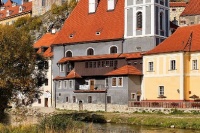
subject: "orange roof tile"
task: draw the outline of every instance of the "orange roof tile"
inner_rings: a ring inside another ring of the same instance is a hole
[[[126,65],[122,67],[112,71],[104,75],[110,76],[121,75],[142,75],[142,74],[141,70],[140,70],[135,67],[131,65]]]
[[[62,64],[63,63],[67,62],[68,61],[75,61],[90,60],[96,60],[105,59],[109,59],[124,58],[130,59],[137,58],[142,58],[141,53],[139,52],[135,52],[137,53],[130,53],[116,54],[112,54],[96,55],[82,56],[66,57],[62,58],[58,63]]]
[[[99,5],[98,3],[97,9],[95,13],[89,13],[89,7],[88,0],[80,0],[75,8],[72,12],[69,17],[65,22],[63,27],[59,33],[58,37],[55,40],[53,44],[64,44],[80,42],[87,42],[105,40],[114,40],[123,38],[124,32],[124,0],[118,0],[116,4],[115,9],[111,11],[107,11],[107,0],[100,0]],[[96,36],[96,31],[97,33],[99,30],[100,34]],[[73,37],[69,38],[70,34],[73,34]]]
[[[53,55],[53,53],[50,46],[52,45],[52,43],[58,34],[56,34],[46,33],[46,34],[41,37],[43,38],[40,38],[34,45],[33,44],[34,48],[38,48],[40,49],[36,52],[40,54],[42,53],[44,57],[52,57]],[[43,54],[41,48],[43,47],[48,47],[48,48]]]
[[[65,77],[56,76],[53,80],[64,80],[71,79],[82,78],[79,74],[74,71],[76,70],[73,70]]]
[[[79,74],[74,71],[76,70],[72,70],[67,76],[66,78],[68,79],[81,78],[82,78]]]
[[[189,2],[182,13],[181,14],[180,16],[195,15],[199,15],[200,13],[200,0],[190,0]]]
[[[5,19],[10,18],[23,14],[28,13],[32,11],[32,2],[25,2],[22,6],[23,9],[22,12],[19,12],[19,7],[20,7],[19,5],[15,6],[12,6],[12,2],[9,0],[3,5],[5,8],[4,10],[0,11],[0,20],[4,20]],[[8,16],[6,16],[8,10],[10,11],[10,15]]]
[[[179,27],[171,36],[166,39],[161,43],[153,49],[145,53],[146,54],[150,54],[167,53],[173,52],[186,51],[200,51],[200,24],[196,25],[182,27]]]
[[[186,2],[170,2],[170,7],[184,7],[188,4]]]

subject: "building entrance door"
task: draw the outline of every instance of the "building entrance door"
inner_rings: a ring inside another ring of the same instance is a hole
[[[94,90],[94,79],[91,79],[90,82],[90,90]]]
[[[48,98],[45,98],[45,107],[48,107]]]

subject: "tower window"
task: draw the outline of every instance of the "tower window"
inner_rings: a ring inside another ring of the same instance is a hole
[[[163,30],[163,12],[161,12],[160,15],[160,30]]]
[[[141,29],[142,27],[142,12],[138,12],[137,15],[137,29]]]

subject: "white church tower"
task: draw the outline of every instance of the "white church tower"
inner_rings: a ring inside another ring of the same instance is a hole
[[[124,35],[125,41],[124,52],[146,51],[151,49],[153,48],[161,42],[167,37],[169,36],[169,28],[170,30],[169,23],[169,0],[125,0],[125,26]]]

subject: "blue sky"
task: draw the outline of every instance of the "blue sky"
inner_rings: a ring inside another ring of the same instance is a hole
[[[19,4],[21,3],[21,0],[12,0],[15,2]],[[4,3],[8,1],[7,0],[3,0]]]

